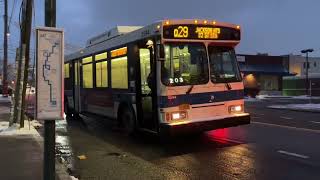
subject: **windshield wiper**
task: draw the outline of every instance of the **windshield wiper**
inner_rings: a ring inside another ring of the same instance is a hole
[[[187,91],[186,90],[186,94],[190,94],[190,93],[192,90],[194,86],[195,85],[191,85]]]
[[[225,82],[225,85],[229,91],[230,90],[232,89],[231,85],[227,82]]]

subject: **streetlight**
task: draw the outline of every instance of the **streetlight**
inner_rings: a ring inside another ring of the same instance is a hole
[[[306,95],[308,95],[309,87],[309,79],[308,75],[309,67],[308,55],[309,51],[310,53],[314,51],[313,49],[305,49],[300,51],[302,52],[300,53],[305,53],[306,55],[306,83],[305,81],[306,85]]]

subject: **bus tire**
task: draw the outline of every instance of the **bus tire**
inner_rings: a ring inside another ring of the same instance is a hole
[[[69,119],[73,118],[72,117],[72,113],[68,105],[68,103],[69,102],[65,101],[64,106],[64,113],[66,114],[66,118]]]
[[[119,122],[122,126],[126,134],[131,135],[135,134],[136,130],[136,119],[134,113],[131,108],[127,107],[122,107],[119,112],[118,117],[119,118],[118,120]]]

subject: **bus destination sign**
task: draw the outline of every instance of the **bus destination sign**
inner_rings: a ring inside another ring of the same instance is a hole
[[[240,30],[232,28],[226,27],[222,27],[206,25],[170,25],[168,26],[164,26],[163,29],[163,37],[166,39],[185,39],[204,40],[240,40]]]

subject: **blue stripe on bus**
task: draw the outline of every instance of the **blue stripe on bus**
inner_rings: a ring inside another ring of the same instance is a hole
[[[188,104],[192,105],[209,103],[213,103],[227,101],[243,99],[244,98],[244,94],[243,90],[232,90],[228,91],[210,92],[202,93],[190,94],[176,95],[175,98],[169,97],[173,99],[168,99],[168,96],[160,96],[159,99],[159,107],[161,108],[172,107],[177,106],[183,104]]]

